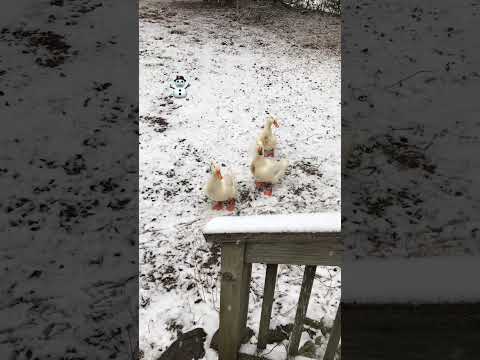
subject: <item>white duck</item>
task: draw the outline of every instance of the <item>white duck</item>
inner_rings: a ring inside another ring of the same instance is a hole
[[[251,163],[250,169],[256,180],[256,188],[265,188],[265,194],[271,197],[272,193],[272,184],[277,184],[280,178],[284,175],[288,165],[288,161],[285,159],[280,160],[276,160],[265,158],[264,153],[264,146],[261,141],[257,141],[257,146],[255,159]]]
[[[204,191],[208,197],[215,202],[212,208],[215,210],[222,210],[224,201],[228,201],[227,210],[230,211],[234,211],[235,207],[236,189],[235,179],[231,176],[223,176],[221,172],[221,168],[216,164],[212,162],[211,168],[212,174],[209,180],[205,186]]]
[[[273,157],[275,148],[276,148],[277,142],[276,136],[272,133],[272,126],[279,127],[277,119],[271,116],[269,116],[266,121],[265,126],[258,139],[262,143],[264,147],[265,155],[267,157]]]

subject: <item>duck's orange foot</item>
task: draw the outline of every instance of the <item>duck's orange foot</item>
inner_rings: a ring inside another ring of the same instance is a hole
[[[217,210],[218,211],[223,209],[223,202],[215,202],[213,206],[212,207],[213,210]]]
[[[259,189],[263,189],[265,187],[265,183],[264,182],[256,181],[255,184],[256,188]]]
[[[231,201],[230,199],[227,205],[227,210],[231,212],[235,211],[235,199],[231,199]]]
[[[272,184],[266,184],[264,192],[264,195],[268,196],[272,196],[273,192],[273,188]]]

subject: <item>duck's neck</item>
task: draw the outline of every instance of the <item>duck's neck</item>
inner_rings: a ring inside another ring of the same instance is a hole
[[[265,127],[267,133],[270,135],[272,134],[272,124],[268,123],[267,123]]]
[[[212,183],[220,182],[220,179],[216,178],[218,177],[214,175],[212,175],[210,181]]]

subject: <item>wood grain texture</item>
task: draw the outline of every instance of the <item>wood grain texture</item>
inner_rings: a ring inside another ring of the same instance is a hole
[[[273,304],[275,287],[277,275],[278,265],[276,264],[268,264],[266,270],[265,282],[263,296],[261,316],[259,328],[257,348],[262,350],[266,348],[268,334],[270,323],[271,313]]]
[[[306,241],[302,242],[271,242],[247,243],[246,250],[246,261],[253,263],[280,264],[312,265],[339,266],[342,264],[343,256],[343,249],[338,244],[315,242]]]
[[[245,244],[227,244],[222,247],[221,272],[222,272],[221,285],[220,312],[219,341],[219,356],[220,360],[237,360],[239,347],[246,327],[246,323],[248,307],[248,299],[251,271],[251,264],[245,263]]]
[[[343,246],[338,233],[258,233],[254,234],[248,233],[240,234],[204,234],[207,241],[222,244],[239,244],[243,243],[247,244],[246,251],[247,262],[254,263],[312,265],[338,266],[342,264],[343,252]]]
[[[293,329],[290,338],[288,351],[289,355],[293,356],[297,355],[305,318],[306,316],[307,310],[316,270],[316,266],[307,265],[305,267],[301,290],[300,292]]]
[[[204,234],[205,239],[210,242],[220,244],[222,248],[222,278],[221,287],[219,345],[220,360],[237,360],[242,335],[246,325],[248,307],[249,287],[252,263],[267,263],[267,269],[258,345],[259,349],[265,348],[269,328],[277,270],[277,264],[291,264],[306,265],[295,321],[294,328],[290,341],[289,353],[293,355],[297,352],[315,274],[316,265],[337,266],[342,265],[343,247],[338,232],[331,233],[250,233],[228,234]]]
[[[315,242],[332,244],[333,247],[335,245],[339,248],[343,248],[341,241],[339,232],[314,233],[306,232],[294,232],[296,233],[280,232],[276,233],[270,232],[272,233],[239,233],[217,234],[211,234],[203,233],[203,235],[208,242],[223,243],[257,242]]]

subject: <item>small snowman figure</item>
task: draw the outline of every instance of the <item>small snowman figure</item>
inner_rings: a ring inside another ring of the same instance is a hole
[[[186,89],[191,85],[187,83],[187,82],[183,76],[176,76],[175,80],[173,81],[173,85],[169,85],[171,86],[169,87],[173,89],[173,96],[176,98],[184,98],[188,95]]]

